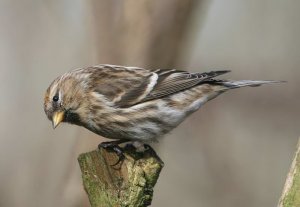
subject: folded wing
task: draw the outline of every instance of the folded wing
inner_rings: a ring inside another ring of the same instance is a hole
[[[140,68],[105,65],[97,66],[103,70],[97,70],[94,82],[98,83],[94,90],[103,95],[104,95],[118,107],[129,107],[133,105],[155,99],[161,98],[193,87],[225,73],[229,72],[228,70],[207,72],[203,73],[189,73],[189,72],[172,69],[160,69],[153,71]]]

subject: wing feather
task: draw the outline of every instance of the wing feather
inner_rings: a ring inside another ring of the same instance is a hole
[[[222,74],[229,72],[228,70],[206,72],[204,73],[191,73],[174,69],[160,69],[153,71],[141,68],[109,65],[100,65],[89,69],[93,70],[92,75],[92,80],[95,85],[95,91],[107,97],[107,99],[114,103],[115,106],[120,107],[128,107],[140,103],[155,99],[161,98],[193,87]]]
[[[216,71],[201,73],[189,73],[185,71],[172,71],[172,73],[168,73],[166,77],[162,77],[162,80],[158,79],[158,83],[143,101],[147,101],[153,99],[159,98],[191,88],[207,80],[212,78],[223,74],[229,72],[228,70],[224,70],[222,71]],[[164,72],[164,76],[166,75]]]

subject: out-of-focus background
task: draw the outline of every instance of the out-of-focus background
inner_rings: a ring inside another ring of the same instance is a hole
[[[152,206],[229,207],[235,206],[256,207],[276,206],[294,153],[300,129],[300,96],[298,87],[300,83],[300,2],[289,0],[226,0],[138,0],[91,0],[87,1],[73,0],[49,1],[27,0],[0,0],[0,139],[0,207],[51,207],[55,206],[74,207],[89,206],[82,184],[77,158],[80,153],[95,149],[103,139],[82,128],[65,124],[53,130],[43,111],[43,98],[45,90],[54,78],[70,69],[105,63],[155,68],[175,68],[193,71],[208,71],[215,68],[233,70],[226,77],[232,79],[263,79],[286,80],[287,84],[271,85],[256,88],[245,88],[229,92],[210,102],[193,115],[158,144],[153,145],[166,164],[155,188]]]

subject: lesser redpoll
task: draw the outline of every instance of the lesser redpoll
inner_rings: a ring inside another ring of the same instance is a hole
[[[245,80],[237,81],[214,79],[215,77],[223,74],[229,72],[228,70],[215,71],[200,73],[193,73],[172,69],[163,69],[151,70],[135,67],[130,67],[111,65],[100,65],[81,69],[75,69],[60,76],[53,81],[47,90],[44,101],[44,109],[47,116],[52,122],[55,129],[61,122],[66,122],[82,126],[95,133],[107,138],[121,140],[120,142],[129,141],[151,142],[156,140],[176,127],[188,116],[197,110],[205,103],[222,93],[231,89],[247,86],[258,86],[262,84],[275,83],[279,81],[261,81]]]

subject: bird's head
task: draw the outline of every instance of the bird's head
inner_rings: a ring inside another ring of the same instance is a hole
[[[45,95],[44,102],[44,110],[49,120],[51,120],[54,128],[55,128],[62,122],[68,122],[74,124],[81,125],[81,119],[80,115],[84,109],[83,101],[85,97],[84,87],[81,86],[82,82],[78,77],[75,77],[70,74],[66,74],[62,76],[55,79],[48,88]]]

